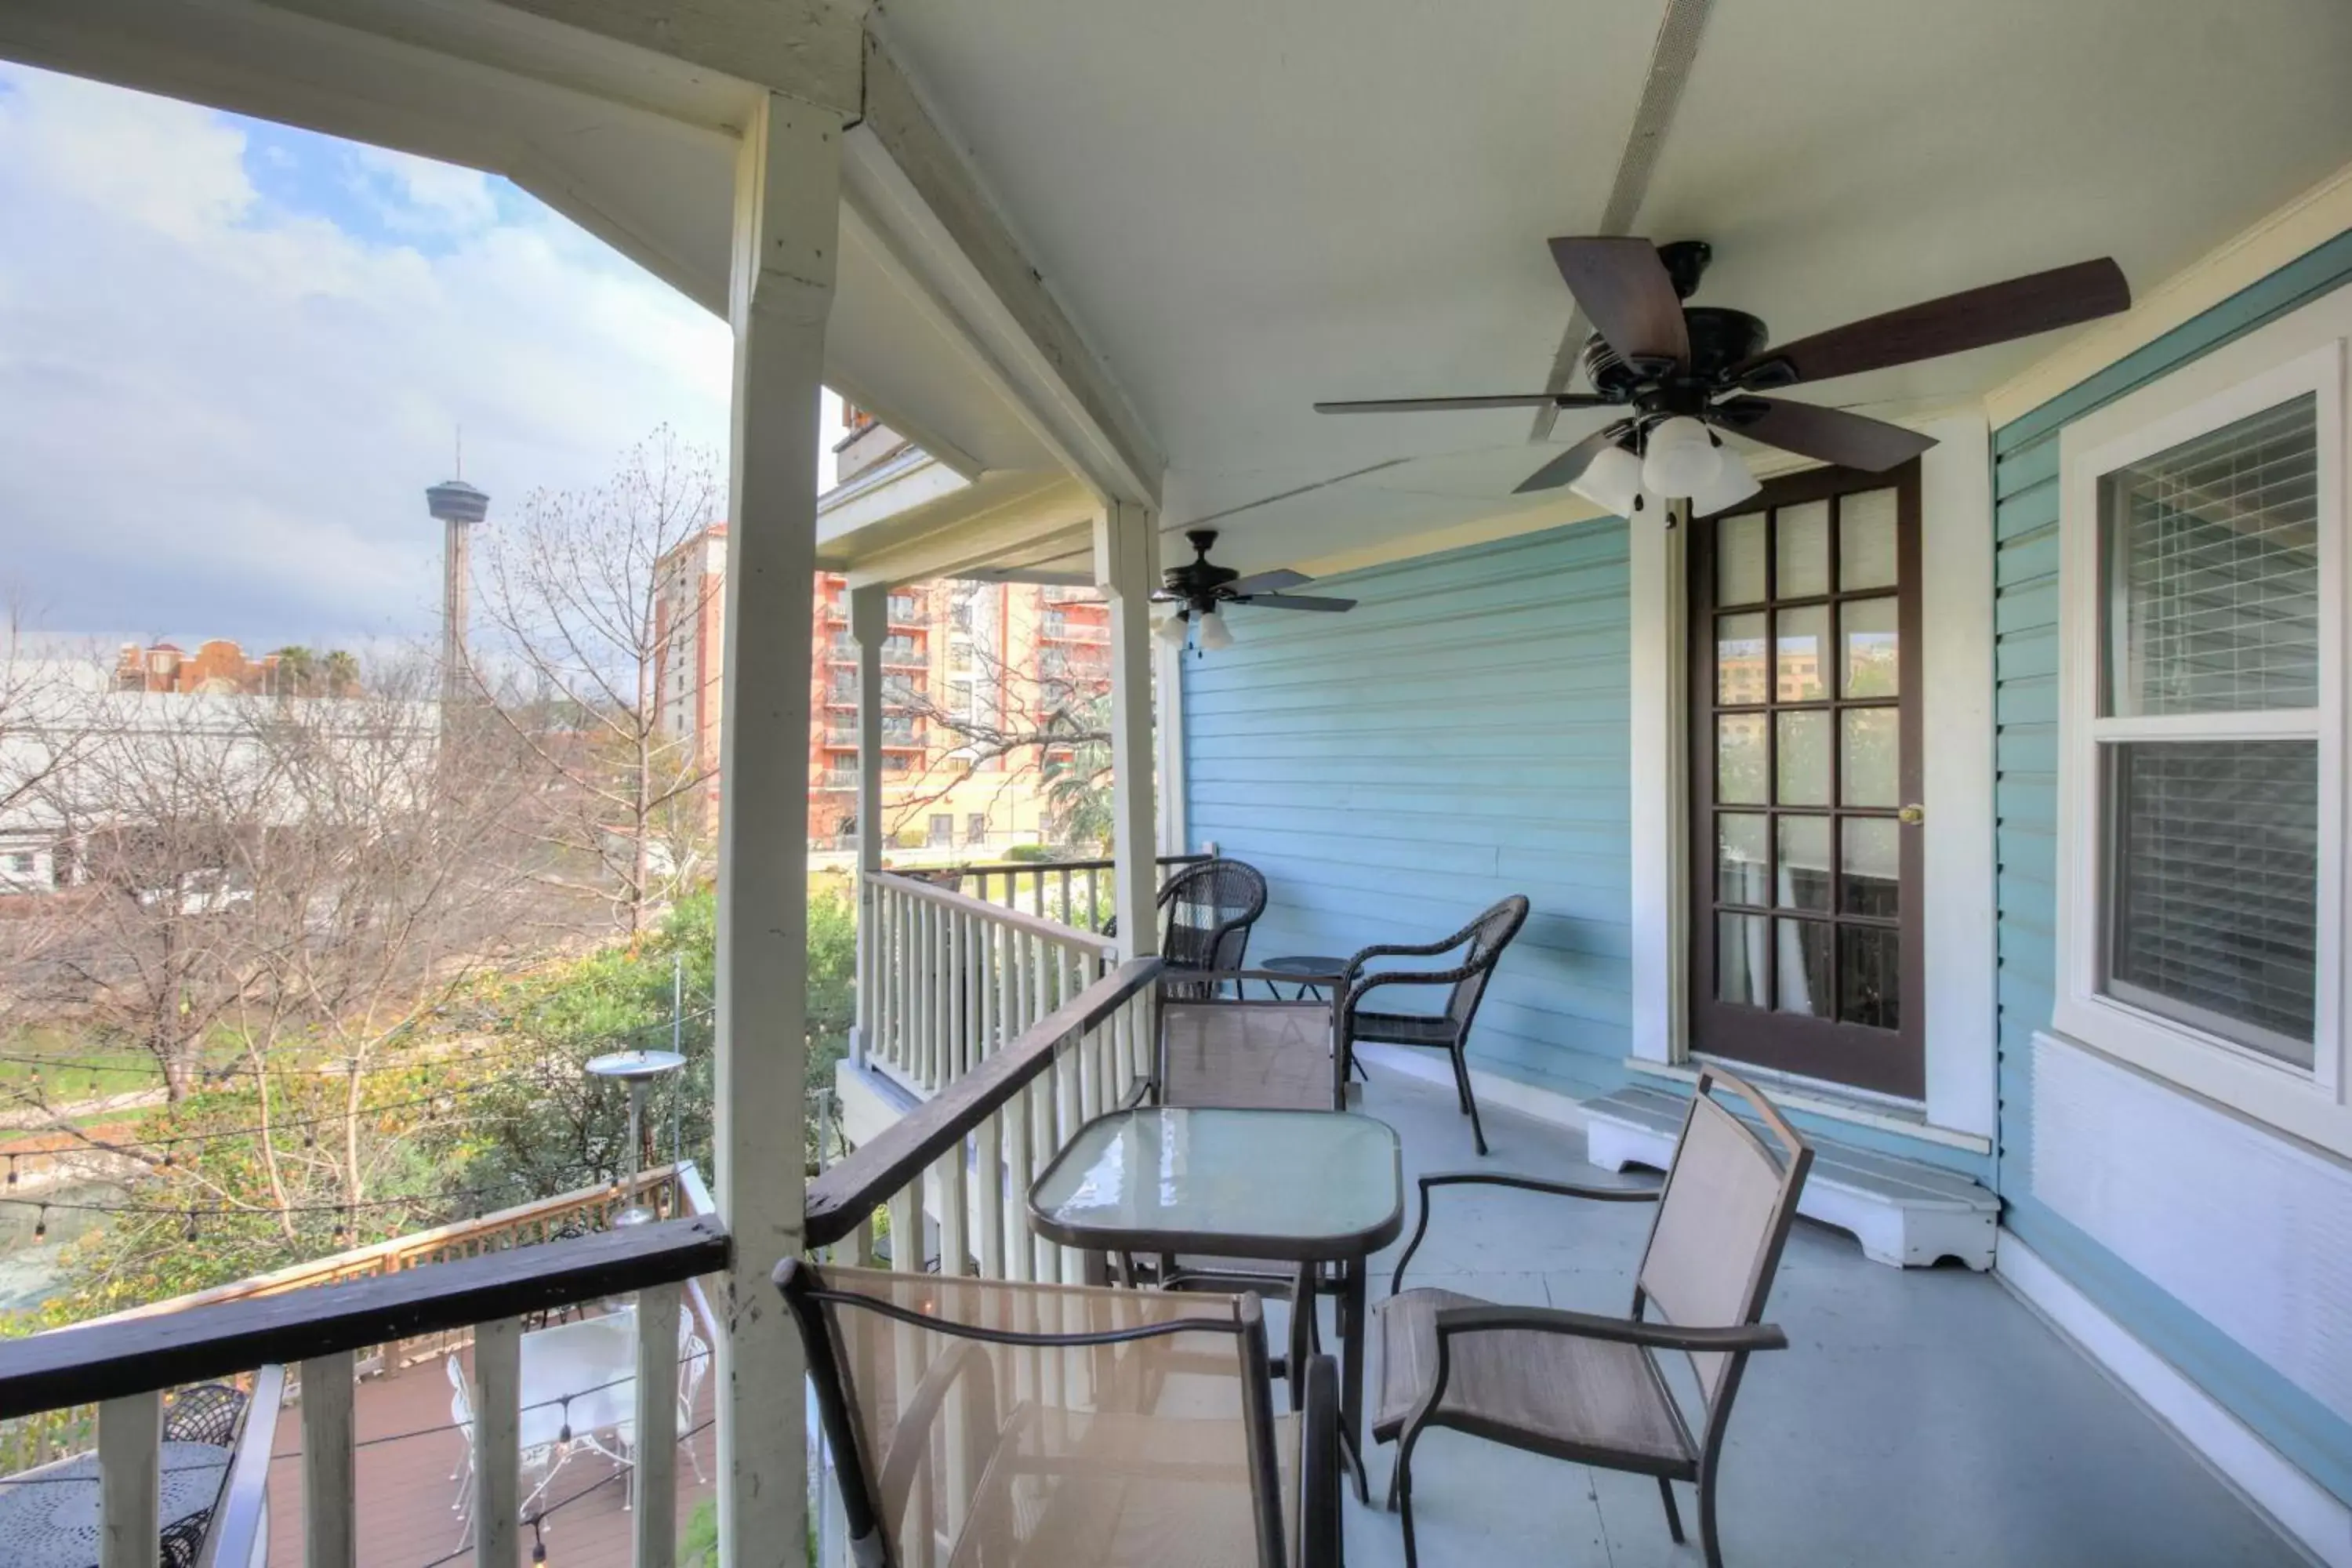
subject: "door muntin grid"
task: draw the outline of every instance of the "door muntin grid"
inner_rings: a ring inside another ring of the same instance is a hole
[[[1904,648],[1898,494],[1892,486],[1790,501],[1718,521],[1713,531],[1713,603],[1698,608],[1706,620],[1712,721],[1702,732],[1708,740],[1715,1002],[1743,1012],[1830,1021],[1895,1035],[1916,998],[1904,995],[1905,896],[1899,812],[1903,804],[1903,698],[1916,650]]]

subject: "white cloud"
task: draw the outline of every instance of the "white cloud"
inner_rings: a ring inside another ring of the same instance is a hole
[[[186,105],[21,68],[0,69],[0,567],[68,633],[236,637],[257,645],[430,632],[436,615],[439,532],[424,512],[422,488],[447,476],[456,427],[464,426],[467,477],[493,494],[493,520],[519,509],[530,489],[594,484],[624,448],[666,421],[696,444],[724,446],[730,353],[725,325],[501,181],[371,149],[348,149],[337,177],[333,144],[254,144],[246,122]]]
[[[387,219],[396,226],[426,226],[438,229],[471,230],[496,223],[499,212],[489,177],[477,171],[437,163],[402,153],[367,146],[353,148],[356,169],[391,186],[403,205],[386,209]]]

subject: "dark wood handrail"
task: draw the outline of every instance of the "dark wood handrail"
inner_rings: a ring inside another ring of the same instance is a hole
[[[72,1327],[0,1343],[0,1419],[63,1405],[99,1402],[458,1328],[689,1279],[725,1268],[732,1253],[729,1235],[717,1217],[679,1218],[447,1262],[428,1264],[391,1275],[115,1322]]]
[[[977,1125],[1049,1067],[1064,1045],[1113,1017],[1130,999],[1154,985],[1164,966],[1158,958],[1128,961],[1024,1032],[1018,1038],[824,1173],[808,1189],[804,1212],[806,1246],[826,1246],[845,1238],[879,1206],[962,1140]]]

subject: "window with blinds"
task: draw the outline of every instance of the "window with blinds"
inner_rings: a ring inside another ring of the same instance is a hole
[[[2099,486],[2100,567],[2099,718],[2105,858],[2104,990],[2118,1000],[2306,1068],[2314,1063],[2319,814],[2317,774],[2321,668],[2317,406],[2305,394],[2102,476]],[[2249,738],[2242,716],[2265,714],[2261,738]]]

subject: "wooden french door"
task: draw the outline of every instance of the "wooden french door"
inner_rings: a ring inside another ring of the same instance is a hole
[[[1692,1044],[1696,1051],[1905,1098],[1923,1097],[1919,685],[1918,471],[1916,462],[1886,475],[1819,469],[1771,482],[1746,510],[1693,523],[1691,562]]]

